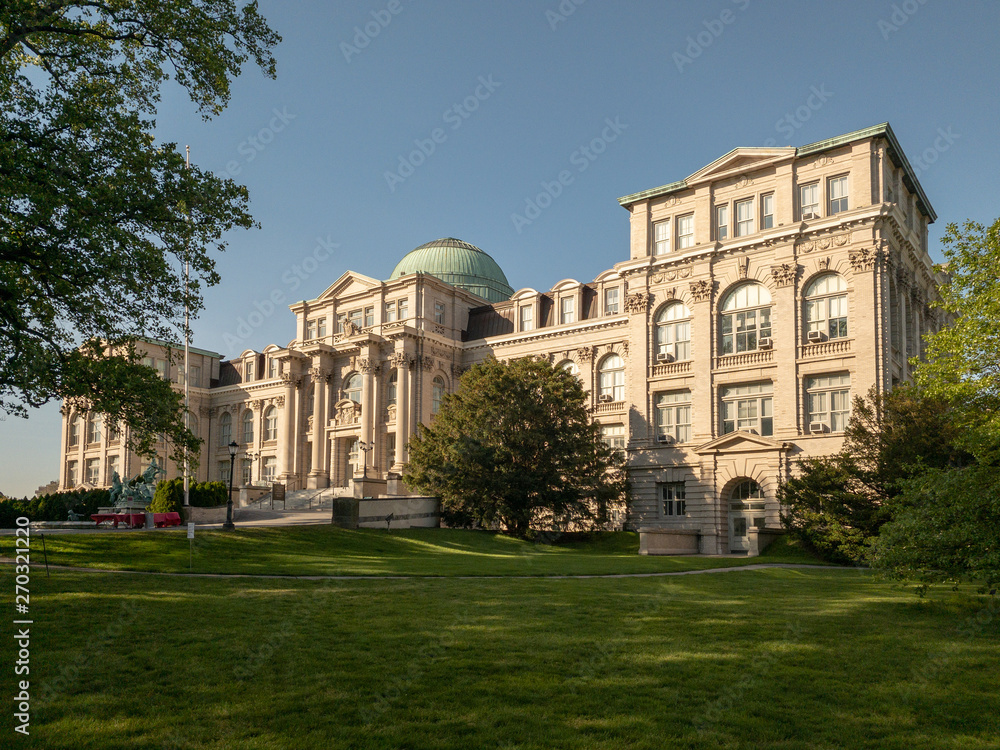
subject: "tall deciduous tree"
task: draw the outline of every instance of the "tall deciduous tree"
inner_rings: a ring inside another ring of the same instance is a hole
[[[943,241],[950,281],[941,288],[941,306],[950,317],[947,326],[926,338],[926,362],[918,364],[915,377],[922,388],[950,406],[961,446],[975,459],[966,466],[950,466],[922,474],[905,483],[904,502],[874,542],[871,557],[872,565],[892,577],[924,583],[975,580],[992,586],[1000,582],[1000,325],[1000,219],[988,227],[972,221],[948,225]]]
[[[462,376],[457,393],[446,396],[437,415],[409,444],[409,462],[403,478],[414,489],[441,497],[445,520],[458,526],[475,522],[490,528],[500,527],[517,536],[525,536],[532,525],[587,528],[605,523],[609,505],[626,500],[628,485],[622,453],[602,443],[598,426],[590,421],[581,384],[576,376],[545,361],[525,358],[504,363],[491,359],[474,366]]]
[[[171,78],[184,87],[205,119],[221,111],[230,97],[230,81],[250,59],[272,78],[276,67],[270,50],[279,40],[252,2],[241,7],[233,0],[8,0],[0,5],[0,410],[19,415],[54,398],[63,398],[129,423],[132,446],[146,451],[159,434],[167,434],[178,451],[197,443],[184,428],[179,398],[151,369],[142,367],[131,343],[139,336],[175,340],[184,334],[180,317],[186,301],[195,313],[201,306],[201,287],[219,281],[210,250],[224,250],[224,232],[253,226],[245,188],[192,166],[188,171],[175,143],[157,143],[152,135],[161,86]],[[192,285],[186,290],[180,270],[185,260],[191,265]]]
[[[958,446],[960,436],[948,403],[929,397],[911,385],[904,384],[887,393],[872,388],[865,398],[855,398],[842,449],[834,456],[804,460],[798,475],[788,480],[779,488],[778,496],[784,508],[783,520],[790,533],[827,558],[839,562],[860,563],[867,559],[868,545],[905,502],[904,493],[907,481],[931,468],[940,468],[964,464],[969,456]]]

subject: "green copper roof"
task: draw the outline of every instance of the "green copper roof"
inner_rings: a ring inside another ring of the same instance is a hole
[[[423,273],[433,276],[491,302],[499,302],[509,299],[514,290],[509,286],[505,274],[493,258],[476,246],[454,238],[442,238],[417,247],[400,260],[390,276],[390,281],[414,273]]]

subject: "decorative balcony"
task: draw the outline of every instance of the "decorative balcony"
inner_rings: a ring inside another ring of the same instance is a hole
[[[592,413],[597,414],[619,413],[627,411],[627,402],[623,401],[615,401],[611,402],[600,402],[595,405]]]
[[[676,375],[687,374],[691,372],[692,365],[691,361],[678,362],[662,364],[657,364],[653,366],[653,377],[669,376]]]
[[[807,344],[800,347],[800,358],[810,358],[849,354],[852,348],[852,339],[836,339],[836,340]]]
[[[724,369],[752,367],[770,364],[773,362],[773,350],[760,350],[744,353],[716,357],[715,369]]]

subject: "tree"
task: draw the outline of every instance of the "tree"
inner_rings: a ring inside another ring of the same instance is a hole
[[[900,508],[873,543],[870,558],[873,566],[891,578],[918,581],[922,583],[976,581],[994,587],[1000,580],[1000,328],[1000,219],[987,228],[973,221],[948,225],[943,240],[949,282],[942,286],[940,307],[949,315],[948,325],[926,337],[926,362],[916,364],[915,379],[925,391],[949,405],[958,444],[972,457],[966,466],[944,466],[912,478],[904,484]]]
[[[0,6],[0,410],[25,417],[28,409],[61,398],[128,424],[131,447],[146,453],[161,433],[169,436],[178,457],[184,448],[196,449],[197,441],[184,427],[180,398],[152,369],[142,366],[133,343],[142,336],[175,341],[184,334],[181,316],[185,301],[195,314],[201,307],[201,286],[219,282],[209,250],[224,250],[223,234],[232,229],[253,227],[246,190],[232,181],[186,165],[175,143],[157,143],[152,136],[161,87],[170,77],[183,86],[205,119],[221,111],[229,100],[229,84],[250,58],[271,78],[276,67],[269,50],[280,40],[258,13],[256,1],[238,9],[234,0],[93,0],[8,0]],[[181,270],[185,261],[191,266],[191,285],[186,287]]]
[[[473,366],[462,376],[457,393],[446,396],[436,417],[409,443],[409,462],[403,478],[412,489],[441,497],[444,519],[453,525],[501,527],[514,536],[524,537],[533,525],[592,527],[605,523],[609,504],[626,499],[628,488],[623,455],[602,442],[598,425],[591,422],[585,405],[586,397],[578,377],[543,360],[524,358],[505,363],[492,359]]]
[[[968,455],[959,447],[960,435],[947,402],[930,397],[908,383],[887,392],[872,388],[865,398],[855,398],[842,449],[834,456],[802,460],[800,473],[779,486],[778,496],[784,508],[783,522],[793,537],[801,540],[821,555],[835,562],[860,563],[867,559],[869,544],[905,502],[906,482],[930,469],[959,465],[968,461]]]

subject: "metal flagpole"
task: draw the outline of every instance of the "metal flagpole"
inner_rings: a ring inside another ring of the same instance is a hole
[[[185,245],[184,271],[185,275],[184,324],[184,399],[185,409],[184,420],[186,429],[190,428],[189,379],[189,308],[188,304],[189,278],[188,238],[186,238]],[[184,454],[183,501],[184,508],[189,506],[189,471],[188,450],[185,446]],[[188,170],[190,166],[190,147],[186,144],[186,158],[185,166]],[[190,217],[189,206],[188,211],[188,222]]]

